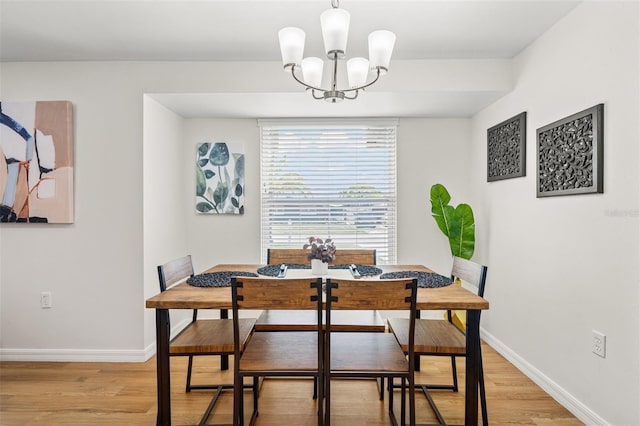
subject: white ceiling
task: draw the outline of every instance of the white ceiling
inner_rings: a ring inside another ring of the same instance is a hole
[[[330,6],[330,0],[138,0],[134,1],[120,0],[0,0],[0,61],[280,61],[277,32],[283,26],[300,26],[307,34],[305,52],[323,52],[318,15]],[[493,1],[471,0],[458,1],[452,0],[343,0],[339,5],[352,14],[347,56],[367,56],[366,35],[374,29],[388,29],[396,33],[397,39],[392,60],[437,59],[511,59],[577,5],[578,0],[503,0]],[[375,95],[390,115],[469,116],[495,99],[470,92],[466,99],[459,92],[446,99],[435,99],[431,102],[390,93],[367,93],[368,97]],[[333,105],[300,107],[296,100],[309,95],[275,94],[248,94],[225,103],[225,115],[234,117],[233,105],[239,104],[237,114],[253,116],[246,106],[269,101],[282,106],[276,110],[282,115],[344,115]],[[222,115],[219,111],[209,111],[211,102],[195,95],[186,96],[173,95],[156,97],[184,116]],[[362,99],[350,102],[352,115],[367,115],[367,104]],[[214,93],[213,98],[232,96]]]

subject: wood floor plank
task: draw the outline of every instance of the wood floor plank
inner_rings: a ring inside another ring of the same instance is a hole
[[[144,363],[0,362],[0,424],[4,426],[23,425],[155,425],[156,411],[155,357]],[[573,426],[583,424],[507,361],[489,347],[483,344],[486,390],[491,424],[504,425]],[[302,379],[268,379],[262,382],[258,426],[285,425],[316,425],[316,403],[312,398],[312,381]],[[372,380],[337,380],[332,383],[332,426],[388,426],[387,401],[379,402],[377,384]],[[184,392],[186,358],[171,358],[172,418],[174,424],[197,424],[212,395],[211,391]],[[203,357],[194,362],[193,383],[232,383],[232,371],[220,372],[218,357]],[[457,393],[445,390],[432,393],[447,422],[464,423],[464,389]],[[416,382],[446,382],[450,380],[449,360],[445,358],[423,358]],[[209,421],[218,423],[230,421],[232,408],[232,393],[225,391]],[[416,403],[419,422],[435,422],[435,418],[424,397],[417,393]],[[459,362],[459,381],[464,384],[464,362]],[[246,391],[247,413],[251,407],[251,393]]]

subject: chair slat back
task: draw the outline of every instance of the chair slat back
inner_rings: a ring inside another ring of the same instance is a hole
[[[413,372],[415,365],[414,350],[416,313],[417,279],[407,279],[381,280],[369,280],[365,279],[353,280],[345,280],[327,279],[326,292],[325,326],[327,331],[325,341],[325,350],[327,354],[331,354],[332,340],[331,335],[335,332],[332,327],[332,311],[345,309],[346,310],[372,309],[377,310],[409,310],[409,329],[408,334],[409,338],[407,350],[410,371]],[[330,371],[331,367],[330,355],[326,355],[325,360],[325,368]]]
[[[232,278],[232,287],[234,308],[243,309],[316,309],[318,294],[321,298],[322,280],[306,278],[284,279],[278,279],[243,277]]]
[[[455,278],[459,278],[463,281],[477,288],[477,294],[483,298],[487,271],[487,266],[481,265],[471,261],[458,257],[453,257],[452,276]]]
[[[347,280],[327,279],[327,309],[339,310],[411,310],[412,299],[415,306],[416,289],[417,283],[414,279],[408,278],[404,279],[384,280]]]
[[[310,251],[300,248],[293,249],[277,248],[269,248],[267,252],[267,264],[309,264],[307,256]],[[332,264],[351,264],[376,265],[376,249],[337,249],[335,258]]]
[[[191,255],[187,255],[164,264],[157,266],[161,293],[166,290],[166,289],[174,284],[194,275],[194,273]]]

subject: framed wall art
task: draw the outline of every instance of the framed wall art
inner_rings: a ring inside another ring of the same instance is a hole
[[[603,193],[603,166],[604,104],[599,104],[592,107],[537,129],[537,197],[595,193]]]
[[[228,144],[224,142],[206,142],[196,145],[196,212],[204,214],[225,214],[240,215],[244,214],[244,190],[245,186],[244,173],[244,158],[243,147]]]
[[[523,112],[492,127],[487,130],[487,180],[488,182],[526,176],[526,112]]]
[[[0,222],[35,223],[74,223],[74,171],[73,148],[72,103],[68,101],[29,101],[27,102],[0,102],[0,157],[5,161],[0,167]]]

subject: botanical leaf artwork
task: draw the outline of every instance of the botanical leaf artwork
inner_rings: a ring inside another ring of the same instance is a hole
[[[244,155],[242,146],[231,146],[224,142],[205,142],[197,145],[196,162],[196,212],[208,214],[244,214]]]

